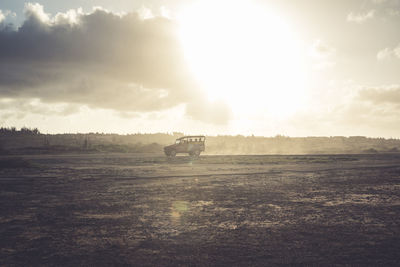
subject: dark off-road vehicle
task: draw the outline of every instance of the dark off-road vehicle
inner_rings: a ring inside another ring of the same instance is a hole
[[[186,136],[176,139],[176,140],[175,144],[164,147],[164,151],[165,153],[168,157],[172,157],[176,156],[177,153],[187,153],[191,156],[195,156],[197,157],[199,156],[201,152],[205,151],[205,136]]]

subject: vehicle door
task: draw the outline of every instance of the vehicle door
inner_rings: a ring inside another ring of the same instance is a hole
[[[195,138],[189,138],[188,143],[187,152],[193,151],[197,149],[198,145]]]
[[[199,146],[201,151],[205,151],[205,138],[203,137],[202,136],[199,140]]]
[[[177,147],[177,152],[186,152],[187,150],[188,145],[188,141],[185,137],[184,139],[181,139],[179,145]]]

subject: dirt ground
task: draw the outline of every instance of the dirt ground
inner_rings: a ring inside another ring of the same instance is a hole
[[[23,157],[30,164],[11,168],[0,168],[0,266],[59,265],[109,266],[118,265],[153,266],[217,266],[326,265],[389,266],[400,265],[400,154],[297,156],[201,156],[198,160],[184,156],[169,160],[163,156],[123,154],[88,154],[84,155],[31,155]],[[15,159],[2,156],[0,161]]]

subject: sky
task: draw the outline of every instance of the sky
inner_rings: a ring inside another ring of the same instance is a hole
[[[363,136],[393,138],[400,138],[400,0],[305,0],[301,1],[279,0],[188,0],[184,1],[172,0],[122,1],[96,0],[46,1],[0,0],[0,127],[37,127],[44,133],[86,132],[125,133],[183,132],[189,134],[274,136],[278,134],[290,136]]]

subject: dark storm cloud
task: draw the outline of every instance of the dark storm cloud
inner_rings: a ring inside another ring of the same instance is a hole
[[[79,14],[79,22],[75,24],[59,22],[47,22],[32,10],[26,12],[26,19],[22,26],[16,31],[3,30],[0,34],[0,59],[2,63],[23,64],[34,64],[34,68],[44,68],[70,69],[76,67],[84,67],[83,73],[88,72],[89,68],[93,71],[106,71],[107,75],[132,82],[139,79],[145,87],[161,87],[182,86],[181,76],[183,61],[176,35],[176,26],[170,21],[164,18],[156,18],[142,21],[135,12],[122,17],[99,9],[90,14]]]
[[[203,100],[185,64],[177,33],[177,26],[173,21],[163,17],[156,17],[144,20],[136,13],[121,15],[115,14],[102,9],[97,9],[85,15],[82,11],[72,11],[52,17],[45,13],[39,4],[26,4],[25,21],[16,31],[6,27],[0,28],[0,98],[37,98],[44,102],[57,103],[80,103],[96,108],[105,108],[120,111],[151,111],[167,109],[180,104],[190,104],[196,96],[206,107],[207,103]],[[193,119],[203,119],[192,114]]]

